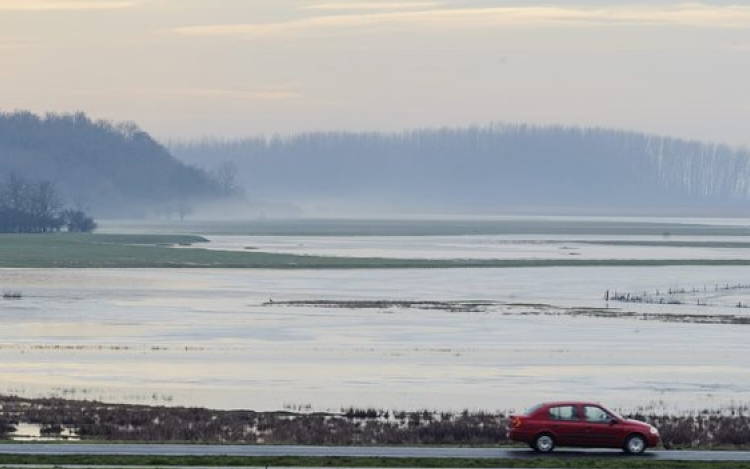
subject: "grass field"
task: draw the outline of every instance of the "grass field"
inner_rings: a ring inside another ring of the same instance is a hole
[[[21,235],[7,234],[0,235],[0,268],[285,268],[341,269],[346,268],[458,268],[481,267],[544,267],[567,266],[669,266],[692,265],[719,266],[739,266],[750,265],[750,260],[738,259],[482,259],[460,259],[450,260],[334,257],[253,252],[235,252],[201,249],[200,244],[208,241],[203,237],[187,235],[153,235],[81,234],[56,233],[52,234]]]

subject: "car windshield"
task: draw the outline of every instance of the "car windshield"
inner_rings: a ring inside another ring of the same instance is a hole
[[[612,416],[618,419],[622,420],[625,418],[621,416],[621,415],[614,411],[606,407],[602,406],[601,406],[603,410],[604,410],[610,414]]]

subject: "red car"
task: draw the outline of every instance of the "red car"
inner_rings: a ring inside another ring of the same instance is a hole
[[[508,436],[510,440],[529,444],[536,452],[549,453],[557,446],[620,448],[630,454],[642,454],[646,448],[657,446],[659,439],[659,434],[656,428],[646,423],[621,417],[616,413],[597,403],[566,401],[540,404],[530,409],[522,415],[511,416]]]

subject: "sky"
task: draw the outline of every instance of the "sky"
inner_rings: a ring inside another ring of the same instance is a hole
[[[750,147],[750,2],[617,1],[355,0],[0,0],[0,111],[29,110],[36,113],[84,111],[93,118],[133,122],[159,139],[233,138],[323,130],[390,131],[429,127],[480,125],[499,122],[607,127]]]

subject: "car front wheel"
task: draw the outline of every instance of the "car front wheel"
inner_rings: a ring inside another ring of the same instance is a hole
[[[628,454],[641,454],[645,451],[646,447],[645,439],[640,435],[632,435],[627,438],[624,448]]]
[[[534,442],[533,446],[534,450],[540,453],[548,453],[552,452],[555,446],[555,441],[553,437],[549,434],[542,434],[537,436]]]

